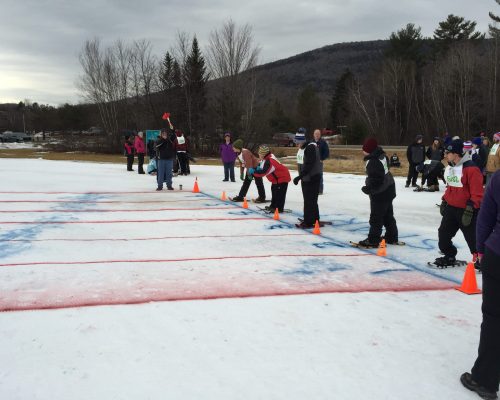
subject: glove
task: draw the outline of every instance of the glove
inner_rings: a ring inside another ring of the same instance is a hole
[[[464,227],[468,227],[471,224],[474,213],[474,209],[472,205],[470,204],[468,204],[463,213],[462,218],[462,224]]]
[[[293,181],[294,185],[298,185],[298,184],[301,179],[301,178],[302,177],[298,176],[294,178]]]
[[[441,216],[444,216],[444,212],[447,205],[447,202],[444,200],[442,200],[442,202],[440,206],[440,212]]]
[[[363,193],[367,194],[367,195],[369,194],[369,190],[368,190],[367,186],[363,186],[361,189]]]
[[[240,176],[240,180],[242,180],[243,182],[244,178],[244,173],[245,172],[241,171]]]
[[[254,174],[255,170],[254,168],[249,168],[248,171],[248,175],[251,176]]]

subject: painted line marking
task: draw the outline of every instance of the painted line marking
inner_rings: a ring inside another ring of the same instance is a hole
[[[241,259],[257,259],[277,257],[284,257],[288,258],[295,257],[299,258],[318,257],[356,257],[375,256],[372,254],[319,254],[279,254],[261,255],[239,256],[202,257],[198,258],[159,259],[127,260],[105,260],[83,261],[55,261],[14,263],[0,264],[0,267],[30,266],[41,265],[77,265],[100,264],[127,263],[162,263],[179,262],[202,261],[224,260]]]
[[[178,222],[201,221],[250,221],[269,220],[265,217],[256,218],[184,218],[164,219],[142,220],[113,220],[105,221],[107,220],[81,221],[0,221],[0,224],[24,224],[29,225],[48,224],[102,224],[125,223],[140,223],[163,222]]]
[[[238,206],[228,205],[217,207],[203,207],[181,208],[167,208],[145,209],[118,209],[114,210],[110,209],[64,209],[42,210],[0,210],[0,213],[55,213],[66,212],[70,213],[75,212],[75,213],[80,212],[97,213],[101,212],[105,213],[116,212],[149,212],[172,211],[180,211],[213,210],[225,210]]]

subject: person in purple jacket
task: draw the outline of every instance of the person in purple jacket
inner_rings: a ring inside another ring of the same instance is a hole
[[[224,167],[224,177],[223,181],[226,182],[231,178],[231,182],[235,182],[234,168],[237,155],[234,151],[232,146],[231,133],[227,131],[224,135],[224,140],[225,142],[221,144],[219,149],[221,157]]]
[[[481,264],[483,301],[482,306],[483,320],[481,328],[478,356],[470,373],[462,374],[460,380],[465,387],[475,392],[484,399],[497,399],[497,393],[499,389],[500,373],[500,171],[497,171],[492,177],[484,195],[477,221],[476,230],[476,244]]]

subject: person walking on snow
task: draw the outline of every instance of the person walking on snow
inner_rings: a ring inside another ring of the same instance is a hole
[[[138,174],[145,174],[143,167],[145,154],[146,153],[146,149],[143,137],[143,132],[139,131],[137,135],[134,140],[134,145],[135,151],[137,155],[138,165]]]
[[[272,197],[270,206],[265,208],[270,212],[274,213],[277,208],[280,213],[283,213],[288,185],[291,180],[290,172],[287,167],[280,163],[270,151],[268,146],[263,145],[259,147],[258,153],[261,160],[262,160],[260,164],[256,169],[250,168],[248,173],[256,178],[261,178],[266,177],[271,183],[271,187]]]
[[[302,167],[298,176],[293,179],[294,186],[301,182],[302,191],[304,202],[303,210],[304,214],[302,223],[296,224],[297,228],[305,229],[314,227],[316,221],[320,222],[320,217],[318,203],[318,198],[320,187],[322,169],[319,149],[318,145],[313,141],[307,141],[302,145],[301,149],[304,150]]]
[[[230,132],[226,132],[224,135],[224,142],[219,147],[219,151],[224,167],[224,177],[223,181],[227,182],[230,178],[231,182],[235,182],[235,173],[234,171],[235,161],[237,157],[237,153],[234,151]]]
[[[435,259],[434,263],[437,267],[444,268],[455,265],[457,249],[452,243],[452,239],[460,228],[464,236],[477,268],[480,264],[477,258],[476,239],[476,220],[483,196],[483,177],[479,169],[472,161],[469,153],[464,153],[464,142],[460,139],[452,141],[445,150],[447,160],[449,164],[445,171],[445,178],[447,185],[440,207],[442,219],[438,232],[439,241],[438,245],[443,256]]]
[[[407,158],[409,163],[409,167],[408,174],[405,187],[409,187],[411,182],[412,187],[417,187],[418,172],[416,168],[419,164],[423,163],[425,159],[425,147],[423,143],[423,135],[416,135],[415,142],[408,146],[407,151]]]
[[[470,373],[466,372],[461,376],[460,380],[465,387],[475,392],[484,399],[496,399],[500,380],[500,171],[497,171],[491,178],[482,202],[477,221],[476,233],[478,257],[481,263],[482,279],[482,295],[483,299],[482,306],[483,319],[481,327],[478,356]]]
[[[134,156],[134,145],[133,138],[129,136],[127,136],[124,145],[124,151],[127,158],[127,171],[134,171],[132,167],[133,166]]]
[[[173,165],[176,155],[174,142],[177,136],[173,133],[169,133],[164,129],[161,133],[160,138],[156,142],[155,146],[157,153],[157,191],[163,190],[163,183],[166,183],[168,190],[174,190],[172,184],[172,173]]]
[[[329,159],[329,147],[327,143],[324,139],[321,138],[321,131],[317,128],[313,133],[314,140],[315,142],[318,146],[320,154],[321,176],[320,186],[319,193],[321,196],[323,193],[324,188],[323,177],[323,173],[324,167],[323,163],[328,157]]]
[[[370,226],[368,237],[358,243],[361,247],[375,248],[379,246],[381,240],[382,228],[385,227],[385,239],[387,244],[394,244],[398,243],[398,230],[396,221],[394,217],[393,205],[393,201],[396,196],[396,190],[394,178],[390,172],[388,159],[382,148],[378,146],[378,141],[374,138],[369,138],[365,140],[362,148],[366,165],[366,176],[365,184],[361,189],[364,193],[368,195],[370,200],[370,217],[369,222]]]
[[[238,159],[240,163],[240,178],[243,182],[243,184],[238,195],[230,200],[237,202],[243,202],[246,196],[252,180],[255,180],[258,192],[258,197],[253,201],[257,203],[264,203],[266,199],[266,195],[262,177],[257,177],[253,178],[248,172],[250,168],[257,168],[259,161],[250,150],[243,148],[243,143],[242,139],[237,139],[233,144],[233,149],[238,155]]]

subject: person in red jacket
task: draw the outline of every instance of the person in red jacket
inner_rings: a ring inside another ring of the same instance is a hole
[[[134,140],[134,148],[137,155],[138,165],[138,174],[145,174],[143,167],[144,159],[146,151],[146,149],[143,137],[143,132],[138,132],[138,133]]]
[[[187,155],[189,142],[180,129],[175,129],[176,138],[175,143],[175,147],[178,163],[180,170],[180,175],[188,175],[188,153]]]
[[[127,171],[134,171],[132,167],[133,166],[134,156],[134,145],[133,138],[129,136],[127,136],[124,145],[124,152],[127,158]]]
[[[442,268],[455,265],[457,250],[453,244],[452,239],[460,228],[464,236],[473,257],[473,262],[477,260],[476,239],[476,220],[483,196],[483,177],[481,171],[472,161],[469,153],[464,153],[464,144],[462,140],[456,138],[445,149],[446,158],[449,164],[445,172],[445,178],[447,185],[440,208],[442,219],[439,229],[439,248],[443,255],[434,261],[435,265]]]
[[[270,206],[265,208],[273,214],[277,208],[280,213],[283,213],[285,203],[288,184],[291,180],[290,172],[287,167],[280,163],[270,151],[268,146],[263,145],[259,147],[258,153],[261,160],[262,160],[259,166],[255,169],[250,168],[249,174],[258,178],[265,176],[272,183],[271,187],[272,197]]]

